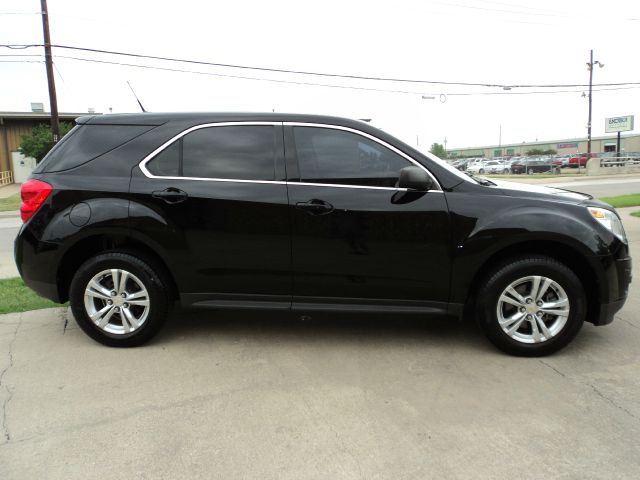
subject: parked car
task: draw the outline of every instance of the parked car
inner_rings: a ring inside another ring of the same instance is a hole
[[[571,156],[569,155],[559,155],[552,158],[552,165],[562,168],[564,168],[568,166],[569,160]]]
[[[586,167],[587,162],[591,158],[598,158],[598,153],[591,153],[589,157],[587,154],[581,154],[570,157],[567,166],[573,168]]]
[[[309,314],[315,312],[379,312],[462,317],[465,313],[474,314],[492,343],[510,354],[534,356],[552,353],[571,341],[585,320],[599,326],[610,323],[626,299],[632,272],[628,243],[620,218],[612,207],[583,194],[545,187],[471,178],[430,154],[425,155],[366,123],[336,117],[275,114],[147,114],[90,116],[78,118],[76,127],[55,146],[22,186],[21,216],[24,222],[15,241],[15,257],[21,277],[35,292],[58,303],[69,301],[74,318],[87,335],[106,345],[128,347],[145,343],[159,331],[173,302],[189,308],[271,310]]]
[[[452,164],[453,167],[461,171],[466,171],[469,160],[467,159],[463,159],[455,161]]]
[[[481,175],[487,173],[487,171],[485,167],[490,161],[486,160],[477,160],[467,165],[466,173],[467,172],[473,174],[479,174]]]
[[[488,174],[509,174],[509,169],[506,161],[492,161],[487,164],[485,168]]]
[[[520,174],[524,173],[529,174],[545,172],[551,171],[554,167],[550,160],[538,159],[526,159],[526,160],[512,164],[510,168],[512,174]]]

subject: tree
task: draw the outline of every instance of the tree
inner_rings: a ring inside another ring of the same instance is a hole
[[[541,155],[553,155],[557,153],[556,150],[552,149],[543,150],[539,148],[534,148],[529,150],[528,151],[527,149],[526,154],[530,156]]]
[[[437,143],[433,143],[429,151],[433,154],[442,159],[446,159],[447,157],[447,153],[445,149],[442,144]]]
[[[38,164],[50,150],[53,146],[53,138],[50,126],[41,124],[34,127],[30,134],[22,137],[22,142],[18,149],[19,152],[26,157],[30,157],[35,158]],[[73,127],[72,123],[64,122],[60,124],[60,138],[64,137]]]

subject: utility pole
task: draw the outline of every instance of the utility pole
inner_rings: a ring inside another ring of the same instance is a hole
[[[59,129],[59,122],[56,92],[51,51],[51,44],[49,27],[47,1],[45,0],[41,0],[41,9],[44,39],[45,59],[46,68],[50,101],[51,121],[51,127],[54,144],[58,142],[60,138]]]
[[[591,137],[592,127],[592,94],[593,72],[593,67],[597,64],[600,68],[604,67],[604,64],[598,61],[594,62],[593,57],[593,50],[590,50],[590,60],[587,64],[589,72],[589,76],[588,113],[588,120],[587,129],[588,133],[587,156],[587,163],[591,157]]]
[[[589,83],[588,106],[588,120],[587,129],[588,133],[587,156],[587,163],[591,156],[591,142],[592,120],[592,93],[593,71],[593,50],[590,50],[590,62],[588,63],[589,75]]]

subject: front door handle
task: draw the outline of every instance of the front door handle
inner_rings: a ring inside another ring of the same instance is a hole
[[[300,202],[296,203],[296,208],[306,211],[309,215],[325,215],[331,213],[334,209],[333,205],[325,201],[317,199],[313,199],[306,202]]]
[[[174,204],[179,203],[185,201],[188,197],[187,193],[179,189],[173,187],[169,187],[164,190],[156,191],[152,192],[152,197],[155,198],[160,199],[169,204]]]

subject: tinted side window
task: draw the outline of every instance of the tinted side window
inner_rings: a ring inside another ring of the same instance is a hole
[[[43,160],[35,171],[36,173],[47,172],[55,172],[73,168],[96,158],[118,147],[149,130],[154,127],[148,126],[120,125],[82,125],[76,127],[53,149],[49,153]]]
[[[412,165],[409,161],[385,147],[360,135],[345,131],[332,129],[312,127],[294,127],[294,136],[301,179],[303,182],[384,187],[394,187],[399,177],[399,173],[402,168]]]
[[[191,132],[183,137],[182,174],[186,177],[195,177],[229,179],[258,180],[274,180],[275,176],[276,141],[274,126],[226,126],[205,128]]]
[[[146,165],[147,170],[152,174],[158,176],[179,176],[179,164],[180,158],[181,140],[177,140],[158,154],[150,161]]]

